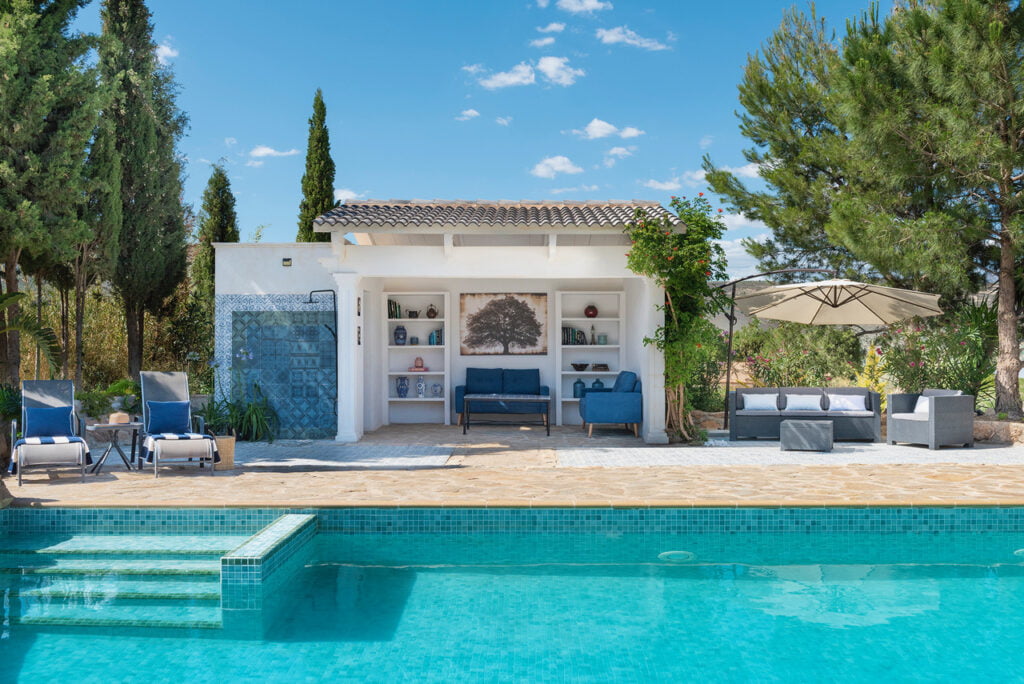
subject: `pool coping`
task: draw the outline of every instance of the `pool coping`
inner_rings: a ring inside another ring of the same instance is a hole
[[[182,504],[169,502],[157,503],[139,503],[37,504],[19,505],[15,502],[2,508],[47,510],[52,509],[103,509],[127,510],[148,509],[154,510],[173,509],[191,510],[218,509],[454,509],[519,509],[532,510],[555,509],[682,509],[696,508],[737,509],[749,508],[764,509],[792,508],[801,509],[815,508],[1011,508],[1024,507],[1024,498],[958,501],[914,500],[870,500],[838,502],[827,500],[720,501],[709,499],[674,501],[647,500],[638,502],[622,501],[551,502],[527,503],[516,501],[491,500],[450,503],[442,501],[419,501],[399,504],[392,500],[337,503],[298,501],[251,502],[226,504],[194,503]]]

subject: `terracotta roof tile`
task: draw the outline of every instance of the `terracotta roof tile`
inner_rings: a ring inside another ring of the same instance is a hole
[[[636,200],[628,201],[551,202],[545,201],[486,201],[350,200],[317,218],[315,223],[321,226],[365,227],[382,226],[409,227],[423,226],[440,227],[478,226],[563,227],[601,227],[622,226],[633,219],[636,208],[644,208],[652,215],[669,217],[673,223],[678,223],[677,218],[656,202]]]

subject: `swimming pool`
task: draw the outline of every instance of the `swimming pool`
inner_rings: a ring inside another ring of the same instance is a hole
[[[1017,678],[1024,662],[1020,647],[1024,637],[1024,515],[1020,509],[933,509],[330,509],[299,511],[0,512],[12,534],[0,540],[4,569],[34,567],[35,572],[4,574],[4,624],[0,647],[0,679],[7,681],[163,679],[205,681],[663,681],[692,677],[731,681],[835,679],[850,681]],[[222,610],[216,597],[216,561],[284,513],[314,515],[318,532],[280,567],[269,599],[256,610]],[[25,610],[44,622],[48,614],[94,619],[97,624],[22,624]],[[99,625],[113,615],[126,622]],[[158,566],[172,574],[146,575]]]

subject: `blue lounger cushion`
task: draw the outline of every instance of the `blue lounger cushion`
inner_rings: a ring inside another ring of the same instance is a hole
[[[25,424],[23,432],[23,438],[38,437],[64,437],[73,435],[72,416],[73,410],[72,406],[61,406],[57,407],[26,407],[25,412]]]
[[[162,433],[181,434],[190,432],[190,401],[170,401],[166,402],[148,401],[147,403],[149,420],[145,430],[149,434],[157,434]]]

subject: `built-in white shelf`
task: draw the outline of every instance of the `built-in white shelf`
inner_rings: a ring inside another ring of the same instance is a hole
[[[450,295],[445,292],[392,292],[382,293],[381,310],[383,315],[384,371],[380,377],[385,386],[384,397],[384,414],[386,423],[437,423],[450,424],[449,396],[450,390],[448,379],[450,363]],[[410,310],[420,311],[420,316],[413,318],[406,316],[395,318],[388,317],[392,310],[388,301],[398,303],[403,314]],[[403,398],[395,396],[397,377],[409,377],[409,395]],[[406,328],[407,343],[403,345],[394,344],[394,330],[400,325]],[[429,371],[408,371],[416,356],[423,356]],[[428,396],[416,397],[416,380],[422,377],[427,381]],[[442,330],[444,344],[426,344],[430,333],[438,329]],[[443,389],[440,397],[431,395],[431,385],[440,384]],[[438,310],[435,318],[426,317],[426,312],[432,304]],[[408,344],[408,338],[419,337],[419,344]]]
[[[556,295],[556,315],[557,327],[553,332],[556,356],[556,368],[570,370],[559,370],[556,383],[556,421],[558,425],[580,423],[577,407],[580,400],[572,396],[572,385],[577,378],[614,378],[624,368],[625,297],[622,291],[558,291]],[[575,344],[563,343],[562,328],[572,328],[586,335],[586,344]],[[573,363],[603,363],[609,366],[609,371],[573,371],[569,365]],[[584,316],[584,310],[591,305],[598,309],[597,317]],[[599,335],[607,337],[607,344],[591,344]],[[563,412],[563,406],[572,407]]]

